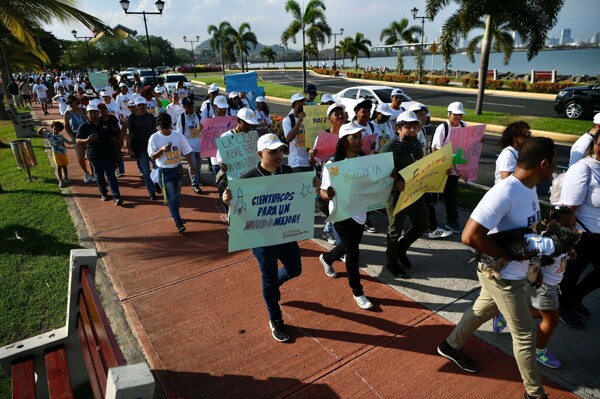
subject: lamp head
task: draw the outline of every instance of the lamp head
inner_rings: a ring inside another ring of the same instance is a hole
[[[159,11],[161,14],[164,9],[165,2],[161,0],[157,0],[155,3],[155,5],[158,11]]]
[[[75,38],[77,34],[77,31],[76,30],[72,30],[71,33],[72,33]]]
[[[416,19],[416,15],[417,15],[419,10],[415,7],[411,10],[411,14],[413,15],[413,19]]]
[[[129,7],[130,1],[126,0],[120,0],[120,2],[122,9],[126,12],[127,12]]]
[[[341,28],[340,31],[341,34],[345,33],[344,32],[344,28]]]
[[[186,38],[186,36],[183,36],[183,40],[186,41],[187,41]]]

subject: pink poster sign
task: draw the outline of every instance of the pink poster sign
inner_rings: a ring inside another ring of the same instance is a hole
[[[467,160],[467,163],[463,164],[458,164],[456,167],[459,172],[463,174],[465,181],[472,181],[477,179],[480,156],[483,146],[483,142],[486,126],[485,124],[459,128],[453,128],[450,140],[452,144],[454,154],[456,154],[458,148],[462,148],[462,158]]]
[[[372,153],[374,149],[374,145],[377,140],[378,136],[378,134],[371,134],[363,136],[363,144],[362,149],[364,153],[368,155]]]
[[[224,116],[222,117],[217,117],[206,119],[201,121],[202,125],[201,157],[216,157],[217,147],[215,139],[221,136],[221,134],[235,127],[237,122],[237,116]]]
[[[324,132],[320,132],[315,140],[315,144],[314,149],[316,153],[315,157],[321,161],[325,162],[334,155],[338,140],[338,135],[336,134]]]

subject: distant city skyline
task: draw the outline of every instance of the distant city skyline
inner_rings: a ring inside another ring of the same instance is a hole
[[[293,18],[284,10],[285,0],[165,0],[165,8],[162,16],[151,15],[147,16],[149,34],[162,37],[169,40],[175,48],[190,48],[183,40],[183,36],[192,37],[199,36],[201,42],[209,38],[207,31],[208,25],[216,25],[225,20],[229,22],[236,28],[243,22],[248,22],[260,43],[267,45],[280,44],[281,34]],[[407,18],[410,24],[420,26],[420,20],[413,20],[410,10],[414,7],[419,9],[418,15],[425,15],[425,0],[416,0],[407,2],[402,5],[394,2],[373,0],[367,3],[361,0],[324,0],[327,9],[326,14],[327,20],[333,32],[339,32],[340,28],[344,28],[344,36],[354,37],[356,32],[360,32],[376,46],[383,43],[379,39],[381,30],[387,27],[392,21]],[[597,9],[597,0],[570,0],[565,2],[554,28],[548,33],[548,37],[560,37],[563,29],[571,29],[571,38],[591,41],[598,26],[597,19],[598,13],[589,11]],[[106,0],[102,1],[80,0],[77,8],[93,15],[112,27],[120,24],[137,31],[139,36],[145,33],[142,17],[137,15],[125,15],[118,0]],[[425,36],[430,40],[437,39],[444,22],[456,9],[456,4],[452,3],[443,9],[435,20],[425,22]],[[60,39],[74,40],[70,32],[74,29],[81,34],[88,34],[87,29],[77,22],[64,25],[56,22],[49,26],[44,27]],[[130,0],[130,11],[156,11],[153,0]],[[300,49],[301,36],[297,35],[298,43],[289,42],[288,47],[292,49]],[[473,31],[468,35],[471,39],[482,32]],[[333,40],[324,47],[330,49],[333,45]]]

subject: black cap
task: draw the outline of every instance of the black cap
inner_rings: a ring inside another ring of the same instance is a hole
[[[185,97],[182,101],[183,102],[181,102],[183,106],[187,106],[192,105],[194,104],[193,99],[192,101],[189,97]]]
[[[369,111],[372,109],[373,103],[368,99],[359,99],[359,101],[356,105],[353,110],[356,112],[359,109],[368,109]]]
[[[317,87],[313,84],[307,84],[307,85],[305,89],[305,93],[314,95],[315,97],[317,94]]]

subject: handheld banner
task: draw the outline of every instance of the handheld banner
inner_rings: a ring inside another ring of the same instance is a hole
[[[394,211],[394,215],[419,199],[425,192],[443,192],[447,178],[447,170],[452,167],[452,145],[449,143],[439,150],[432,153],[401,170],[400,175],[405,179],[405,189],[401,192]]]
[[[325,162],[335,154],[335,152],[338,140],[338,134],[329,133],[325,132],[320,132],[316,138],[314,148],[316,152],[315,157],[321,161]]]
[[[472,181],[477,179],[479,162],[483,145],[483,139],[485,134],[486,124],[481,125],[469,126],[462,128],[454,128],[450,140],[455,154],[460,147],[462,150],[462,157],[468,161],[464,164],[460,164],[456,165],[456,169],[463,175],[465,181]]]
[[[215,140],[223,133],[235,127],[237,123],[237,116],[224,116],[222,117],[215,117],[202,120],[202,126],[201,135],[202,139],[201,152],[201,157],[214,157],[218,149]]]
[[[305,138],[305,147],[309,149],[311,148],[320,132],[328,128],[330,124],[327,117],[327,113],[328,105],[316,105],[314,106],[308,106],[304,107],[305,118],[303,119]]]
[[[230,205],[229,252],[250,248],[268,246],[312,238],[314,234],[314,218],[315,190],[313,186],[314,173],[309,172],[296,173],[234,180],[229,182],[232,198]]]
[[[329,173],[331,184],[336,193],[333,199],[335,203],[334,212],[327,218],[326,222],[335,222],[344,220],[368,211],[385,208],[389,196],[393,185],[393,180],[391,176],[394,166],[392,152],[380,154],[353,158],[324,165]]]
[[[378,134],[371,134],[363,136],[363,140],[362,149],[364,153],[368,155],[372,153],[374,149],[373,147],[376,142],[378,138]]]
[[[247,92],[257,87],[257,75],[256,71],[251,71],[251,72],[231,74],[225,76],[226,91],[229,93],[233,91],[240,91]]]
[[[108,83],[108,75],[107,73],[99,72],[91,72],[88,74],[90,81],[91,85],[96,89],[100,88],[101,89],[105,87]]]
[[[258,134],[255,130],[247,133],[239,133],[220,137],[215,140],[223,163],[227,165],[227,176],[229,180],[234,180],[238,179],[243,175],[255,167],[260,161],[257,151],[257,146]]]

